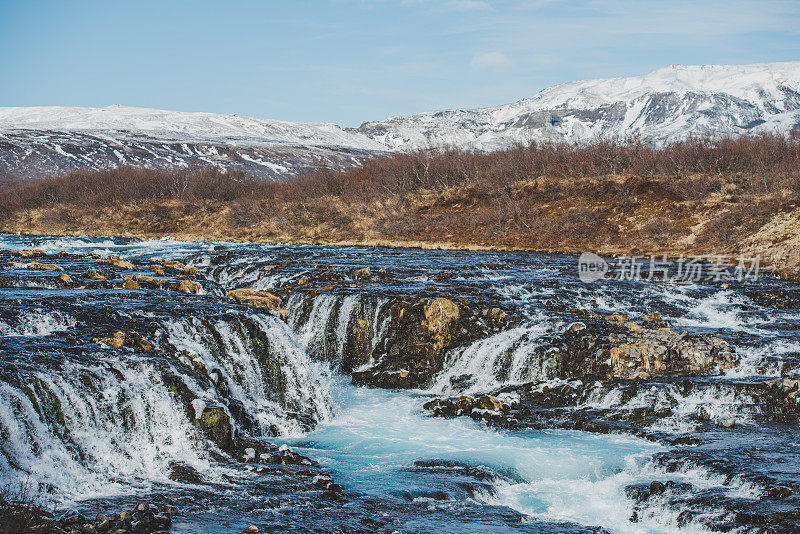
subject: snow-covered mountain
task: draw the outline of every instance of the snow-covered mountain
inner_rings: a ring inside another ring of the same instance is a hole
[[[634,134],[657,145],[695,135],[737,135],[770,132],[785,134],[800,126],[800,61],[739,66],[667,66],[644,76],[571,82],[547,88],[532,98],[502,106],[472,110],[452,110],[393,117],[346,130],[333,124],[286,122],[207,113],[188,113],[119,106],[96,108],[43,107],[26,108],[0,108],[0,170],[14,176],[35,177],[58,174],[77,169],[126,165],[160,167],[214,164],[225,168],[241,169],[269,179],[282,180],[305,170],[322,166],[344,168],[380,153],[444,146],[490,150],[530,140],[561,140],[585,142],[600,138],[623,138]]]
[[[382,145],[361,135],[346,131],[334,124],[318,123],[300,123],[198,112],[190,113],[114,105],[104,108],[58,107],[16,107],[0,108],[0,131],[15,129],[71,131],[109,131],[143,133],[166,140],[195,139],[217,140],[226,138],[299,145],[346,147],[369,150],[383,149]]]
[[[111,106],[104,108],[37,107],[0,108],[0,169],[11,175],[32,178],[63,173],[78,169],[97,169],[125,165],[160,168],[213,165],[229,169],[240,169],[268,179],[280,180],[317,167],[345,168],[385,150],[383,145],[357,132],[348,132],[333,124],[287,122],[208,113],[188,113],[122,106]]]
[[[738,135],[763,132],[785,133],[800,125],[800,61],[793,62],[756,64],[743,66],[692,66],[670,65],[643,76],[592,80],[561,84],[545,89],[533,97],[512,104],[483,109],[438,111],[365,123],[356,130],[394,150],[403,150],[441,146],[467,147],[488,150],[532,140],[561,140],[585,142],[600,138],[622,138],[634,134],[649,142],[661,143],[682,139],[690,135]]]

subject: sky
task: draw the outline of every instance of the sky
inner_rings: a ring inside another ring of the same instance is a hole
[[[343,126],[431,110],[482,107],[508,103],[532,96],[549,85],[583,79],[644,74],[667,64],[732,64],[800,60],[800,1],[572,0],[404,0],[160,1],[0,0],[0,106],[66,105],[99,107],[118,104],[187,111],[205,111],[303,122],[333,122]]]

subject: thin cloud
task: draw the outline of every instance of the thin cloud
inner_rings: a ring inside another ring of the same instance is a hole
[[[462,11],[491,9],[491,7],[488,3],[484,1],[474,0],[452,0],[446,3],[446,6],[454,10],[464,10]]]
[[[471,66],[479,70],[487,70],[500,71],[508,69],[513,63],[510,58],[501,52],[494,51],[492,52],[487,52],[474,55],[471,61]]]
[[[411,6],[415,5],[424,7],[435,12],[467,11],[488,10],[493,8],[487,1],[479,0],[401,0],[401,4]]]

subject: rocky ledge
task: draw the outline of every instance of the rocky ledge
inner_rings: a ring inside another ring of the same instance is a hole
[[[373,351],[371,357],[374,364],[367,369],[353,372],[353,383],[374,387],[406,389],[423,387],[429,385],[435,374],[443,369],[447,352],[457,347],[488,336],[507,327],[509,323],[507,315],[499,308],[486,306],[476,309],[466,303],[459,304],[447,298],[440,297],[412,302],[402,301],[394,302],[389,308],[389,321],[387,333]]]

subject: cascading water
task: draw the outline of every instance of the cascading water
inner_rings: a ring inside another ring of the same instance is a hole
[[[596,525],[613,532],[690,532],[752,528],[741,518],[791,507],[794,500],[765,501],[797,468],[796,423],[784,424],[770,403],[776,393],[764,376],[790,381],[800,349],[795,309],[772,310],[741,290],[694,285],[657,287],[610,283],[589,289],[576,279],[573,259],[516,254],[288,247],[246,244],[40,238],[37,248],[81,253],[57,258],[74,278],[99,266],[85,253],[117,254],[138,263],[134,275],[147,274],[149,260],[179,259],[200,269],[203,290],[189,295],[166,289],[179,280],[168,273],[164,288],[121,290],[123,272],[109,274],[108,280],[63,291],[52,275],[8,267],[0,302],[0,482],[31,481],[57,503],[87,506],[101,498],[151,494],[190,495],[199,502],[177,530],[207,532],[231,531],[262,522],[271,530],[381,532],[590,532]],[[559,355],[547,351],[549,340],[579,322],[573,308],[635,316],[657,309],[670,326],[723,336],[738,352],[741,364],[717,376],[600,383],[554,380]],[[512,325],[450,349],[426,389],[403,392],[354,387],[346,374],[374,368],[387,353],[394,305],[443,296],[499,306],[514,316]],[[579,393],[574,404],[561,406],[553,393],[553,420],[577,413],[609,417],[616,433],[606,434],[547,426],[491,426],[467,417],[431,418],[421,406],[434,395],[496,395],[502,400],[518,399],[528,382],[527,394],[545,396],[565,383]],[[290,315],[285,323],[273,312],[240,306],[224,298],[228,290],[240,287],[276,291]],[[262,440],[288,444],[322,466],[258,464]],[[321,496],[320,475],[310,469],[328,470],[346,490],[345,504]],[[395,278],[358,285],[349,277],[354,267],[386,268]],[[199,474],[199,483],[171,479],[174,464],[189,466]],[[316,287],[300,281],[316,273],[340,273]],[[3,237],[3,247],[20,249],[28,237]],[[224,431],[246,442],[241,448],[226,447]],[[203,426],[224,414],[231,426]],[[664,490],[650,489],[654,480],[669,483]],[[779,455],[787,461],[778,468],[769,455]]]
[[[443,371],[438,374],[430,391],[438,393],[466,393],[492,391],[503,385],[546,380],[550,378],[548,370],[553,364],[553,360],[543,359],[534,351],[539,345],[539,338],[558,326],[543,320],[510,329],[481,340],[455,351],[449,356]],[[466,384],[458,384],[458,379],[465,376],[470,378]]]
[[[76,356],[64,339],[64,332],[86,326],[64,311],[38,311],[10,317],[10,331],[2,333],[7,342],[24,349],[25,360],[19,362],[12,351],[2,350],[5,359],[0,376],[0,486],[22,484],[62,501],[140,492],[157,484],[169,484],[170,465],[184,464],[202,473],[206,481],[220,480],[226,471],[212,460],[217,447],[206,441],[186,407],[191,404],[198,418],[206,406],[219,406],[231,419],[233,431],[262,436],[298,434],[331,415],[330,370],[328,363],[311,361],[288,326],[273,315],[253,313],[242,316],[226,313],[215,319],[163,317],[159,314],[145,314],[154,332],[155,349],[149,354],[132,353],[128,348],[109,350],[104,344],[91,343]],[[134,321],[129,313],[120,311],[119,317]]]
[[[67,331],[75,325],[75,320],[67,314],[59,312],[46,312],[43,310],[39,309],[20,316],[10,324],[0,320],[0,336],[44,336],[59,332]]]
[[[3,381],[0,387],[0,428],[2,432],[2,479],[5,484],[17,482],[34,483],[42,491],[83,498],[135,491],[150,483],[166,481],[169,462],[180,461],[209,473],[210,465],[207,452],[200,444],[196,431],[161,380],[159,372],[148,363],[132,364],[123,359],[109,358],[91,365],[68,362],[55,370],[20,372],[20,382]]]
[[[267,315],[252,314],[245,318],[233,318],[210,323],[197,318],[168,321],[165,325],[167,341],[180,351],[185,351],[184,363],[189,364],[189,354],[193,361],[205,367],[218,383],[223,382],[233,398],[244,406],[245,412],[257,422],[257,435],[301,433],[304,428],[299,415],[310,424],[328,418],[331,413],[329,393],[330,385],[330,368],[323,362],[312,361],[287,326],[277,318]],[[216,389],[205,390],[195,385],[193,389],[198,398],[214,401],[218,394]]]
[[[335,338],[336,328],[335,320],[338,316],[338,300],[335,295],[324,294],[313,299],[307,317],[302,317],[301,307],[306,303],[303,298],[299,296],[295,299],[288,302],[287,307],[290,314],[290,319],[296,331],[301,345],[306,350],[315,354],[325,360],[332,361],[339,355],[335,352],[338,346]],[[332,342],[328,341],[333,336]]]
[[[296,333],[302,347],[317,360],[329,361],[346,371],[362,365],[368,365],[373,350],[386,334],[389,318],[383,316],[388,299],[359,295],[336,296],[330,293],[311,297],[298,294],[289,298],[286,306],[289,313],[289,322]],[[351,346],[354,341],[360,342],[358,347]]]

